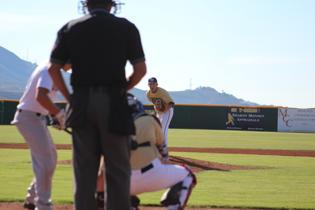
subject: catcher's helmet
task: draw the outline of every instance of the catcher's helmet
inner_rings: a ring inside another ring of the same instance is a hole
[[[120,6],[124,3],[122,3],[117,0],[81,0],[80,3],[81,4],[80,6],[83,13],[86,14],[88,10],[88,6],[90,6],[98,4],[111,4],[113,8],[113,13],[115,14],[120,10]]]
[[[131,110],[132,114],[132,115],[135,119],[138,115],[145,113],[144,107],[142,103],[132,94],[131,93],[127,93],[127,96],[128,104]]]

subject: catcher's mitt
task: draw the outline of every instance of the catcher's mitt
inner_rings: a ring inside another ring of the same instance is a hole
[[[154,105],[156,110],[160,112],[164,112],[166,108],[165,104],[161,99],[157,98],[155,101]]]
[[[164,160],[168,160],[169,156],[168,148],[166,144],[162,144],[164,145],[156,145],[157,148],[160,154],[162,159]]]

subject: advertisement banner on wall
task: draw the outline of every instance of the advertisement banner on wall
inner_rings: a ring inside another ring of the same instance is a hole
[[[278,131],[283,132],[315,132],[315,109],[308,109],[288,108],[279,108],[278,111]]]
[[[276,131],[277,127],[277,109],[273,108],[267,109],[252,107],[232,107],[228,109],[226,120],[226,129],[231,130],[237,130],[270,131]]]

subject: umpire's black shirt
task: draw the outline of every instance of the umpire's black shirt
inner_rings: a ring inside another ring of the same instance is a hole
[[[97,9],[81,18],[70,21],[59,30],[56,42],[50,58],[51,62],[59,64],[64,64],[70,60],[72,67],[71,85],[74,89],[84,87],[102,86],[109,87],[126,87],[125,65],[128,59],[133,64],[139,61],[144,61],[144,53],[142,47],[139,33],[135,25],[123,18],[117,17],[102,9]]]

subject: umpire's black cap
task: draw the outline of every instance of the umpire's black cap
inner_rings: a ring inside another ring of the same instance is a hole
[[[86,0],[86,4],[90,5],[93,4],[100,4],[109,3],[113,4],[116,2],[113,0]]]

